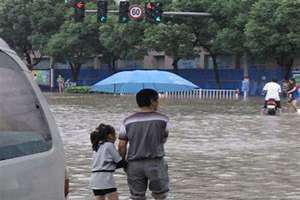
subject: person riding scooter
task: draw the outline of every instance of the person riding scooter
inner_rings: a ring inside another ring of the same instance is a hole
[[[277,79],[273,78],[272,79],[270,82],[266,83],[264,87],[263,86],[263,91],[266,95],[265,94],[264,110],[266,114],[268,114],[275,115],[278,110],[280,112],[281,107],[280,98],[280,93],[282,92],[281,87],[277,82]],[[268,103],[269,105],[269,109],[272,107],[272,108],[275,106],[270,106],[270,105],[274,104],[274,100],[276,105],[274,109],[275,109],[275,113],[272,111],[268,112]]]

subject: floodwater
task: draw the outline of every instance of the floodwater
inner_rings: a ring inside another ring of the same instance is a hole
[[[300,200],[300,115],[294,114],[283,114],[279,116],[260,116],[259,109],[262,99],[246,101],[212,101],[162,100],[160,110],[169,116],[171,126],[169,139],[166,144],[166,158],[169,164],[170,184],[170,192],[169,199],[184,200],[280,200]],[[118,128],[123,118],[136,110],[134,98],[122,96],[99,95],[70,95],[46,94],[51,109],[61,132],[65,148],[66,158],[70,176],[70,200],[91,200],[92,196],[89,187],[90,165],[92,152],[89,141],[89,134],[100,122],[110,124]],[[129,199],[125,173],[121,169],[115,173],[121,200]]]

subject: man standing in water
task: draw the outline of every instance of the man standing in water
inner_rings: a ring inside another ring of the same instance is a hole
[[[242,89],[243,95],[243,100],[247,100],[247,99],[249,92],[250,88],[250,84],[249,77],[247,76],[245,76],[242,82],[241,91]]]
[[[61,76],[63,75],[59,75],[57,79],[57,81],[59,89],[59,93],[63,93],[64,91],[64,78]]]
[[[167,116],[157,112],[159,95],[155,90],[149,89],[142,89],[136,96],[136,101],[140,109],[140,111],[131,115],[124,120],[119,135],[119,150],[120,154],[125,160],[126,156],[128,161],[127,176],[128,185],[131,195],[131,199],[136,200],[145,200],[147,196],[145,196],[148,185],[154,199],[159,200],[166,200],[169,189],[168,167],[166,162],[164,159],[165,154],[164,149],[164,143],[166,142],[168,135],[168,130],[167,125],[169,120]],[[127,154],[127,144],[129,144],[128,155]]]

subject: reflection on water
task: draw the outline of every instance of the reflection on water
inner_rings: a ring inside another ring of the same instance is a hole
[[[170,117],[171,127],[170,136],[166,146],[167,158],[171,182],[171,188],[170,199],[185,200],[221,200],[234,199],[239,200],[258,199],[265,200],[300,199],[300,131],[299,115],[293,114],[283,114],[279,116],[262,116],[258,113],[261,101],[238,102],[234,101],[229,102],[171,101],[162,100],[160,110]],[[121,120],[136,109],[134,98],[104,95],[67,95],[59,96],[55,94],[47,94],[47,98],[61,132],[65,146],[67,163],[70,171],[71,188],[70,199],[75,200],[91,200],[91,193],[88,186],[90,173],[91,151],[88,134],[101,122],[112,124],[116,128],[120,126]],[[115,174],[121,199],[128,199],[128,192],[125,174],[120,170]]]

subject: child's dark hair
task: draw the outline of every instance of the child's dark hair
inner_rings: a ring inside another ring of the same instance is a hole
[[[113,133],[115,133],[115,129],[112,126],[104,124],[101,123],[93,132],[91,132],[90,136],[90,140],[92,145],[92,149],[97,152],[98,149],[101,142],[105,142],[107,139],[108,134]]]
[[[150,89],[143,89],[137,93],[136,97],[136,101],[139,107],[149,107],[151,105],[151,101],[157,101],[159,97],[158,92],[154,91],[156,90]]]

